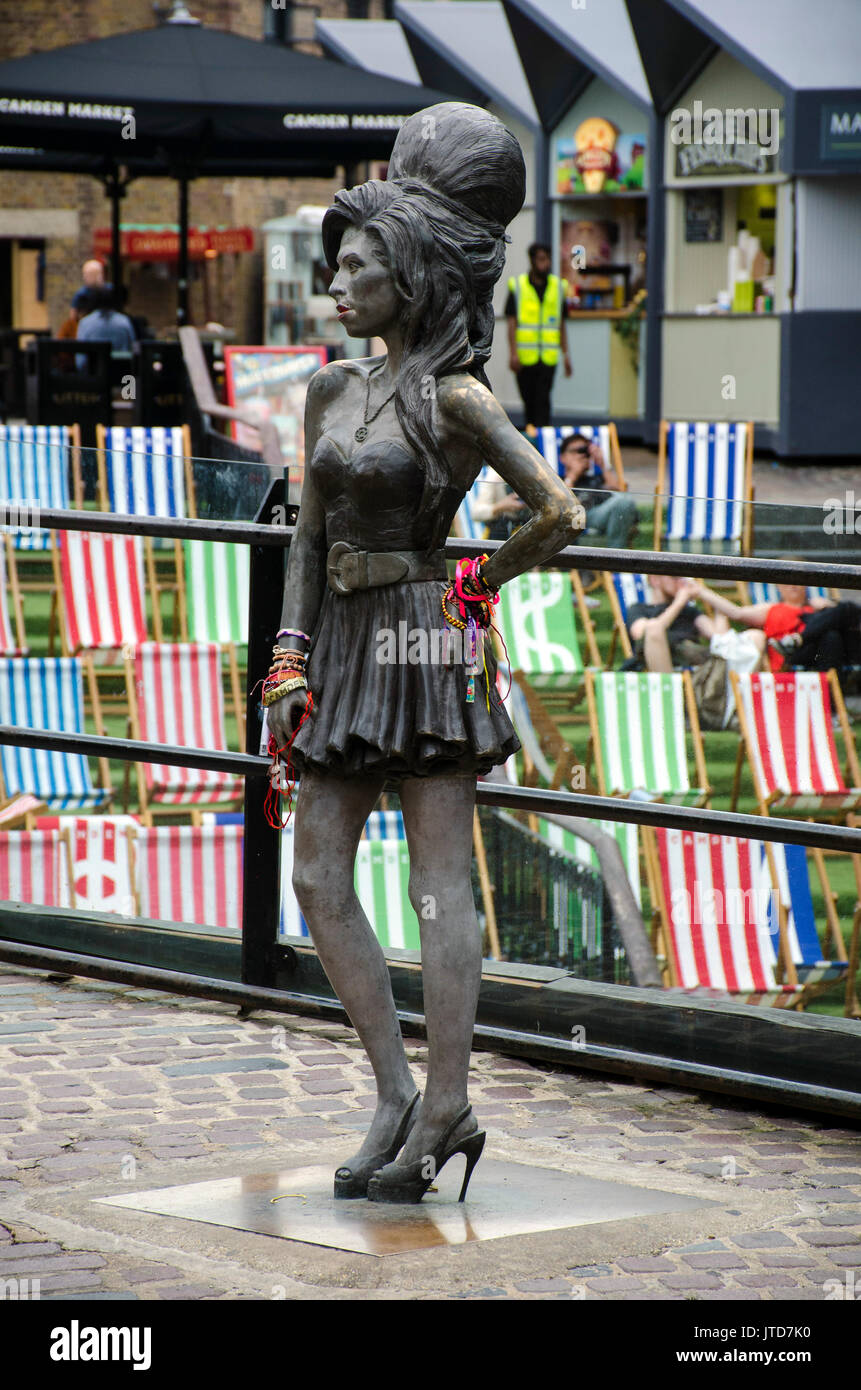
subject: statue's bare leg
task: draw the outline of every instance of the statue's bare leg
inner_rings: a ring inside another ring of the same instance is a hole
[[[346,778],[306,770],[302,774],[296,809],[293,886],[323,968],[353,1024],[373,1066],[378,1093],[378,1107],[364,1144],[356,1157],[384,1150],[390,1145],[407,1102],[417,1090],[407,1062],[384,954],[358,899],[354,886],[354,861],[363,826],[384,785],[384,777]]]
[[[471,886],[471,866],[476,777],[452,776],[404,779],[400,792],[410,859],[410,898],[419,918],[422,947],[422,978],[428,1045],[428,1077],[419,1117],[397,1162],[413,1162],[427,1154],[448,1123],[467,1103],[468,1071],[481,976],[482,942]],[[475,1121],[470,1116],[453,1138],[476,1128]]]

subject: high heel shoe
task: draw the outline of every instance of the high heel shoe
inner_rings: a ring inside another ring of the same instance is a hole
[[[464,1201],[472,1173],[482,1153],[486,1137],[485,1131],[476,1130],[447,1146],[451,1135],[471,1113],[471,1106],[466,1106],[448,1125],[431,1153],[412,1163],[401,1165],[394,1163],[372,1176],[368,1184],[367,1194],[369,1201],[402,1204],[414,1204],[420,1202],[424,1194],[438,1176],[445,1163],[455,1154],[462,1153],[466,1159],[466,1169],[458,1201]],[[430,1158],[432,1171],[430,1176],[424,1176]]]
[[[393,1160],[405,1142],[415,1117],[416,1107],[421,1094],[417,1091],[403,1113],[394,1138],[388,1149],[352,1162],[352,1166],[344,1166],[336,1170],[334,1181],[334,1198],[339,1199],[361,1198],[367,1195],[368,1182],[374,1172]]]

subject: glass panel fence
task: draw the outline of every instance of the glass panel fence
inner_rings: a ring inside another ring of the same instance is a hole
[[[504,770],[509,783],[746,814],[848,823],[861,806],[861,782],[856,745],[861,699],[858,609],[838,608],[813,569],[808,592],[788,594],[709,579],[682,595],[679,631],[660,623],[681,583],[639,575],[557,570],[523,577],[505,587],[497,614],[500,686],[522,747]],[[85,509],[251,521],[271,482],[271,472],[258,462],[189,457],[187,441],[117,441],[79,460],[66,448],[65,492],[49,493],[41,472],[6,490],[10,504],[36,496],[35,511],[4,518],[0,723],[244,752],[250,547],[38,528],[38,507],[73,505],[77,487]],[[558,969],[586,981],[697,991],[697,997],[841,1015],[858,1007],[850,978],[857,970],[861,857],[734,837],[732,821],[715,834],[639,828],[608,819],[567,824],[557,818],[481,806],[474,838],[473,891],[487,959]],[[242,780],[223,773],[160,767],[3,745],[0,820],[0,900],[108,915],[118,923],[158,922],[233,944],[240,942],[243,849]],[[723,507],[725,536],[660,537],[662,547],[719,554],[861,563],[854,509],[817,505],[750,503]],[[409,901],[409,857],[397,797],[391,792],[371,815],[357,855],[354,883],[369,921],[387,952],[418,952],[423,925]],[[652,549],[655,532],[655,494],[628,492],[623,518],[604,528],[596,506],[581,544]],[[282,838],[279,938],[307,937],[308,927],[290,886],[292,828]],[[720,507],[687,497],[681,512],[706,533]],[[780,602],[798,610],[798,623],[780,631],[767,616]],[[809,632],[810,616],[840,613]],[[169,943],[158,963],[171,968]]]

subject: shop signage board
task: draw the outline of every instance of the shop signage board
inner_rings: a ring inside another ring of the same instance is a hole
[[[256,346],[227,346],[224,350],[227,396],[230,406],[253,411],[262,419],[271,419],[277,430],[282,454],[292,482],[301,482],[304,468],[304,416],[305,396],[310,378],[328,361],[325,347],[293,345],[272,347]],[[232,422],[232,432],[237,442],[251,449],[260,448],[257,432],[242,423]]]
[[[767,147],[752,142],[731,140],[720,143],[712,142],[695,142],[683,144],[677,148],[675,172],[678,177],[710,177],[743,174],[758,176],[775,173],[777,168],[776,157]]]
[[[857,162],[861,157],[861,103],[849,104],[843,103],[839,104],[829,103],[822,106],[821,143],[821,158],[826,159],[849,159]]]
[[[120,227],[121,256],[125,260],[145,262],[177,262],[179,255],[179,229],[175,226],[131,227]],[[248,226],[232,227],[200,228],[192,226],[188,228],[188,258],[199,261],[210,255],[250,252],[254,250],[254,231]],[[109,257],[112,251],[112,232],[110,227],[95,228],[93,245],[94,255]]]
[[[638,133],[622,133],[614,123],[602,116],[586,118],[577,126],[572,137],[559,137],[556,142],[557,158],[557,192],[561,195],[576,193],[602,193],[624,191],[639,191],[643,190],[646,135]]]

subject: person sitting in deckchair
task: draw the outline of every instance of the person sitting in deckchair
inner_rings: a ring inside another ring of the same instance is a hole
[[[861,664],[861,605],[848,601],[837,602],[825,597],[808,597],[805,584],[777,584],[780,602],[738,605],[700,583],[693,583],[694,596],[708,602],[716,612],[753,630],[751,634],[767,653],[772,672],[794,669],[825,671],[836,668],[842,689],[845,683],[846,667]]]
[[[715,632],[727,631],[729,625],[725,617],[719,616],[713,619],[701,612],[694,600],[700,596],[701,589],[691,580],[669,575],[650,575],[649,580],[655,602],[634,604],[628,608],[627,625],[635,655],[625,669],[643,669],[654,672],[668,672],[678,668],[700,665],[709,656],[709,641]]]

